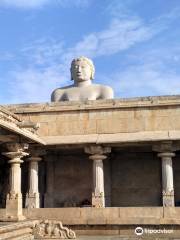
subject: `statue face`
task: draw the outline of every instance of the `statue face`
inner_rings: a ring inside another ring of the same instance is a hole
[[[71,69],[72,77],[75,82],[78,82],[90,80],[91,78],[92,71],[90,66],[85,61],[77,60],[79,61],[75,61]]]

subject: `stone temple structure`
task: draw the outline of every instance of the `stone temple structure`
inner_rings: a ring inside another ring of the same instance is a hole
[[[180,96],[168,96],[122,99],[113,99],[113,90],[109,87],[92,83],[94,67],[89,59],[82,57],[72,61],[71,71],[74,84],[70,86],[55,90],[52,94],[52,102],[44,103],[9,105],[0,107],[0,166],[0,221],[11,222],[11,224],[0,227],[0,237],[9,234],[10,239],[21,239],[19,236],[49,238],[74,238],[83,235],[102,235],[129,236],[138,237],[135,233],[136,227],[140,227],[140,234],[144,231],[144,236],[148,237],[148,230],[152,231],[150,237],[163,235],[170,238],[179,239],[180,235],[180,102]],[[63,227],[61,222],[67,227]]]

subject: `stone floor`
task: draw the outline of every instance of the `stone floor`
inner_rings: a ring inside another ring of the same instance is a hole
[[[171,238],[163,237],[165,238],[161,237],[162,238],[156,237],[148,237],[150,236],[142,237],[131,237],[123,236],[125,237],[115,236],[80,236],[82,237],[78,237],[77,240],[180,240],[180,236],[179,238]]]

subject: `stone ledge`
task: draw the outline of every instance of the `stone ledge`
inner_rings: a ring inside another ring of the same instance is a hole
[[[125,207],[127,208],[120,207],[120,208],[117,207],[113,208],[81,208],[49,208],[33,209],[30,211],[24,210],[24,215],[29,219],[57,219],[61,221],[66,225],[98,225],[96,226],[105,225],[115,226],[118,225],[180,225],[180,208],[166,207],[134,207]]]
[[[21,114],[25,113],[50,112],[59,112],[77,110],[103,109],[109,109],[123,108],[146,107],[167,106],[175,106],[180,104],[180,95],[174,95],[170,96],[160,96],[148,97],[130,98],[114,99],[110,100],[106,100],[86,101],[85,102],[79,101],[69,101],[41,103],[18,104],[4,105],[7,109],[14,112],[15,113]]]
[[[146,131],[126,133],[105,134],[101,134],[71,135],[51,136],[49,136],[41,137],[46,144],[47,145],[55,145],[74,144],[79,144],[92,143],[96,144],[111,143],[117,143],[138,142],[149,142],[153,141],[174,140],[180,140],[180,131],[176,130],[178,131],[172,130],[174,131]]]

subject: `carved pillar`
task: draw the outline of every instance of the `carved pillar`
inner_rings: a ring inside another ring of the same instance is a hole
[[[38,161],[42,160],[41,159],[40,157],[30,157],[29,159],[28,157],[29,165],[29,190],[27,194],[26,195],[26,200],[25,207],[30,208],[38,208],[40,207],[39,198],[38,180]]]
[[[39,157],[45,154],[45,151],[38,149],[33,149],[35,150],[31,150],[31,158],[30,156],[27,160],[29,161],[29,189],[27,194],[26,195],[26,201],[25,206],[28,208],[39,208],[40,206],[39,185],[38,187],[39,177],[38,168],[38,164],[42,159],[42,157]]]
[[[162,162],[162,196],[163,206],[174,206],[174,191],[173,176],[173,172],[172,157],[176,156],[174,152],[173,154],[173,150],[176,150],[172,147],[172,143],[170,142],[163,142],[158,146],[154,146],[153,150],[154,150],[160,153],[158,153],[158,157],[160,157]]]
[[[112,150],[108,147],[94,146],[88,146],[90,147],[85,147],[85,152],[89,154],[90,154],[89,159],[92,160],[93,160],[93,184],[92,201],[92,205],[96,207],[105,207],[105,199],[104,182],[104,178],[103,159],[104,161],[107,157],[105,154],[109,153]]]
[[[46,190],[44,202],[44,207],[49,208],[54,207],[54,165],[53,156],[47,156],[45,160],[46,160]]]
[[[162,186],[163,202],[163,206],[174,206],[174,192],[173,175],[172,158],[173,156],[174,158],[175,154],[171,152],[163,152],[165,153],[160,153],[159,152],[158,157],[160,157],[162,161]]]
[[[29,146],[26,144],[21,144],[13,143],[11,144],[6,144],[6,145],[8,152],[3,152],[2,154],[11,159],[7,162],[10,163],[10,170],[9,183],[10,187],[9,192],[7,195],[6,204],[6,214],[7,220],[14,221],[21,220],[25,219],[22,213],[22,203],[21,182],[21,169],[20,165],[23,161],[20,159],[29,154],[23,151]]]

